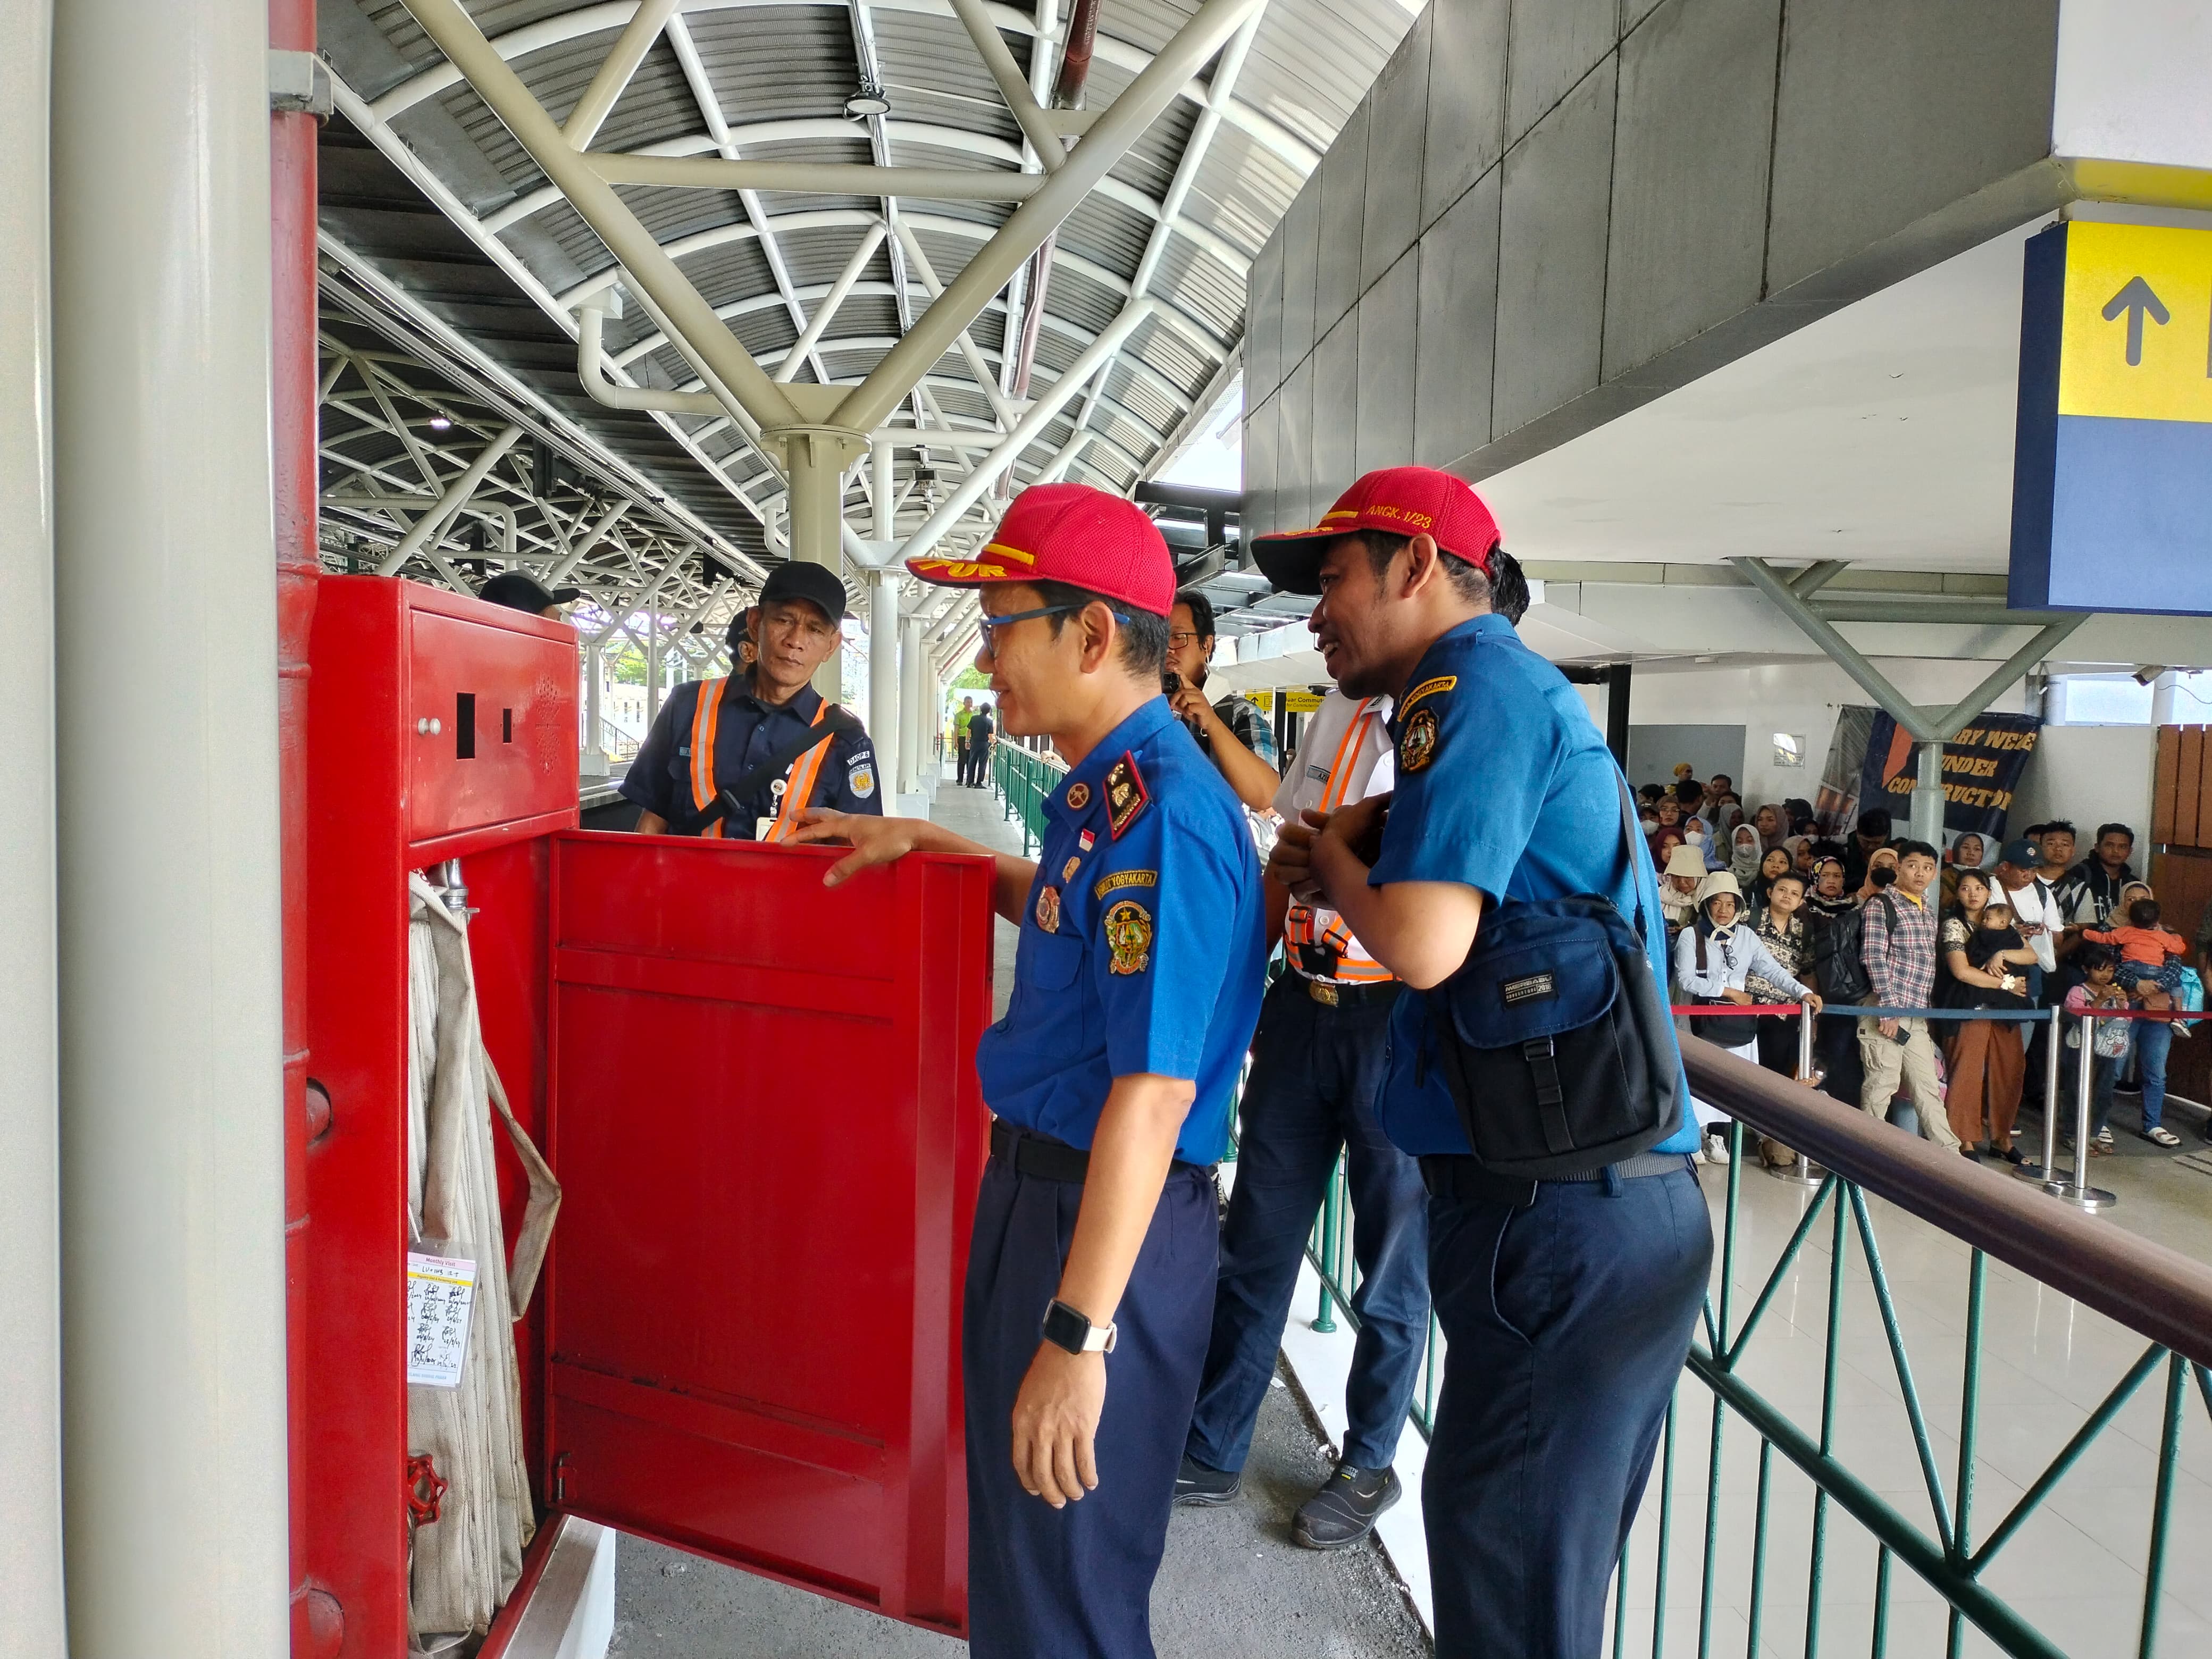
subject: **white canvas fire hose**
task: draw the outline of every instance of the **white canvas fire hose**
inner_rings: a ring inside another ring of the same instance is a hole
[[[409,1453],[438,1518],[428,1520],[428,1503],[414,1510],[410,1587],[411,1650],[431,1656],[457,1650],[483,1633],[517,1580],[535,1526],[523,1452],[518,1366],[512,1328],[532,1296],[561,1195],[549,1167],[514,1118],[482,1040],[459,866],[447,866],[449,884],[441,890],[417,873],[410,874],[410,1304],[416,1256],[474,1264],[474,1283],[464,1344],[455,1328],[451,1355],[459,1364],[457,1386],[410,1382]],[[511,1269],[506,1258],[490,1124],[495,1109],[528,1176],[530,1194]],[[417,1335],[410,1319],[410,1370]]]

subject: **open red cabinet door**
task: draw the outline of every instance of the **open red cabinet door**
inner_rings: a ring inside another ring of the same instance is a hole
[[[966,1518],[958,1360],[960,1289],[987,1127],[972,1056],[990,1012],[992,865],[986,860],[914,854],[831,891],[820,882],[836,852],[566,831],[552,837],[548,1155],[564,1190],[544,1286],[544,1496],[554,1507],[955,1634],[966,1630]]]

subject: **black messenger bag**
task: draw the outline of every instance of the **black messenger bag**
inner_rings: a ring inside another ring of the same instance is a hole
[[[1645,952],[1646,917],[1640,901],[1632,928],[1607,896],[1588,894],[1547,901],[1503,901],[1484,914],[1465,963],[1451,977],[1425,994],[1446,1079],[1477,1161],[1494,1174],[1534,1181],[1585,1175],[1648,1150],[1676,1131],[1687,1091],[1662,984]],[[1624,860],[1637,857],[1637,824],[1625,783],[1616,775],[1621,795]]]

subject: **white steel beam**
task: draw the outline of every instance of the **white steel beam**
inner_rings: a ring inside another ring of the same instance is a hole
[[[524,434],[519,426],[507,426],[485,447],[461,473],[447,484],[435,507],[419,520],[378,567],[377,574],[394,575],[410,557],[426,547],[462,504],[468,501],[488,472]]]
[[[641,0],[617,43],[573,109],[561,135],[577,151],[587,150],[599,129],[665,26],[678,10],[683,0]]]
[[[863,429],[880,424],[909,387],[951,344],[1022,263],[1123,155],[1174,97],[1179,87],[1224,46],[1261,0],[1206,0],[1098,118],[1062,167],[1037,194],[1018,206],[860,387],[839,407],[840,420]],[[411,5],[453,4],[454,0],[409,0]]]

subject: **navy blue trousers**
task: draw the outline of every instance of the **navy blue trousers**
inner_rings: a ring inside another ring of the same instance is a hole
[[[1697,1181],[1685,1171],[1613,1182],[1544,1183],[1529,1209],[1437,1196],[1430,1210],[1431,1291],[1447,1345],[1446,1369],[1422,1486],[1439,1659],[1592,1659],[1601,1651],[1608,1583],[1641,1497],[1706,1288],[1712,1245],[1707,1210]]]
[[[1011,1411],[1041,1341],[1041,1321],[1059,1285],[1084,1188],[1018,1174],[996,1157],[988,1164],[977,1200],[965,1292],[963,1340],[969,1547],[969,1649],[980,1659],[1152,1659],[1149,1598],[1165,1544],[1176,1473],[1206,1346],[1218,1250],[1217,1202],[1210,1177],[1185,1165],[1171,1170],[1116,1315],[1117,1347],[1106,1358],[1107,1394],[1095,1444],[1098,1487],[1058,1511],[1024,1490],[1011,1463]]]
[[[1239,1472],[1246,1461],[1257,1413],[1269,1387],[1306,1243],[1340,1150],[1346,1152],[1355,1256],[1362,1279],[1352,1302],[1358,1327],[1347,1391],[1344,1461],[1361,1469],[1389,1466],[1405,1423],[1428,1333],[1427,1201],[1417,1161],[1394,1147],[1376,1124],[1372,1108],[1385,1069],[1389,1004],[1333,1008],[1313,1002],[1298,975],[1286,973],[1270,993],[1262,1014],[1242,1106],[1238,1161],[1222,1239],[1210,1344],[1187,1452],[1208,1468]]]

